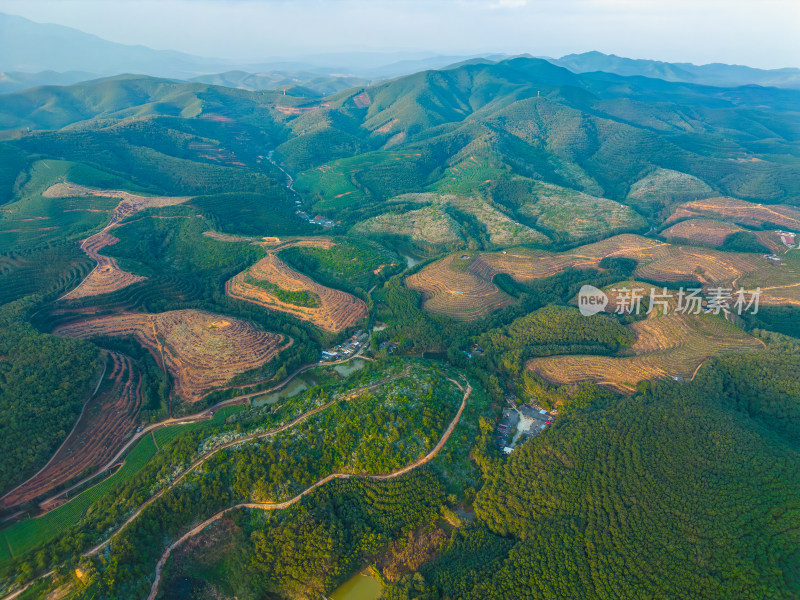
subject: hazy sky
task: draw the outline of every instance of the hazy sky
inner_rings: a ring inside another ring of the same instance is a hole
[[[800,0],[215,0],[0,0],[0,12],[16,14],[38,21],[71,26],[117,42],[144,45],[160,49],[174,49],[200,55],[255,60],[332,51],[369,50],[428,50],[450,54],[498,52],[555,56],[592,50],[632,57],[701,63],[718,61],[764,67],[800,66]]]

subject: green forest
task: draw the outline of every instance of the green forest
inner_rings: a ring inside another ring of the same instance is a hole
[[[360,572],[385,600],[469,600],[790,599],[800,597],[800,295],[800,265],[791,235],[800,233],[799,91],[758,85],[730,88],[599,72],[576,73],[545,60],[523,57],[470,61],[343,89],[322,98],[323,78],[305,74],[309,86],[260,91],[132,74],[0,94],[0,598],[83,600],[186,600],[343,600],[340,587]],[[635,280],[669,288],[761,286],[765,295],[759,310],[694,322],[659,314],[582,316],[574,299],[584,285],[604,289]],[[270,252],[317,284],[354,295],[369,314],[355,325],[341,300],[260,280],[249,270]],[[287,313],[230,296],[229,280],[239,274],[282,302],[323,312],[342,327],[321,330],[300,309]],[[525,367],[532,359],[589,365],[570,380]],[[206,312],[202,327],[187,318],[165,334],[156,326],[164,312]],[[73,455],[48,463],[73,429],[80,438]],[[23,501],[3,495],[25,482],[35,488]],[[611,364],[622,372],[616,387],[601,366]],[[234,72],[211,78],[222,83],[247,75]],[[110,389],[116,397],[86,411]],[[134,324],[111,331],[111,318]],[[45,467],[44,485],[29,481]]]
[[[33,474],[49,459],[72,428],[84,404],[99,382],[104,362],[97,348],[89,343],[38,333],[26,320],[35,304],[28,299],[0,306],[0,492],[7,491]]]

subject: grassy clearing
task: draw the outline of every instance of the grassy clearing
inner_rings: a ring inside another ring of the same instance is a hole
[[[41,517],[15,523],[1,532],[4,539],[16,557],[39,545],[63,533],[75,525],[90,506],[113,489],[116,485],[133,477],[157,452],[151,437],[145,436],[128,455],[123,466],[110,477],[80,494],[65,504]]]
[[[0,563],[22,554],[42,543],[54,538],[73,527],[93,504],[136,475],[157,453],[156,444],[159,452],[181,434],[201,428],[219,427],[231,416],[245,409],[242,404],[220,408],[209,421],[166,427],[155,431],[152,436],[144,436],[134,447],[126,457],[123,465],[114,474],[70,500],[66,503],[40,517],[16,523],[0,532]]]

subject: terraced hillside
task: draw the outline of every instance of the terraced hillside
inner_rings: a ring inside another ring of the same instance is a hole
[[[73,430],[45,467],[33,477],[1,498],[0,507],[7,508],[25,503],[46,493],[93,468],[100,467],[115,456],[136,428],[138,411],[141,404],[141,375],[130,357],[110,352],[104,378],[99,384],[95,395],[87,402]]]
[[[505,273],[521,282],[552,276],[569,268],[599,268],[600,261],[607,257],[631,258],[637,261],[636,276],[649,281],[681,283],[691,281],[703,286],[718,285],[762,287],[761,302],[771,304],[795,303],[794,297],[800,290],[800,279],[800,266],[791,256],[779,264],[757,254],[725,252],[696,247],[674,245],[636,235],[624,234],[561,253],[521,248],[501,252],[479,253],[466,259],[459,259],[459,255],[453,255],[429,265],[416,274],[406,279],[406,286],[424,293],[426,310],[443,314],[462,315],[466,318],[473,318],[506,305],[501,299],[501,292],[490,282],[497,273]],[[465,310],[464,305],[471,304],[476,308],[472,311]]]
[[[121,269],[114,258],[104,256],[99,253],[102,249],[120,241],[109,234],[110,230],[119,225],[122,220],[144,209],[170,206],[186,202],[191,197],[142,196],[119,190],[103,190],[64,182],[60,182],[49,187],[42,195],[49,198],[94,197],[115,198],[121,201],[113,210],[109,224],[99,232],[82,241],[81,249],[98,264],[78,286],[62,297],[64,299],[76,299],[114,292],[144,279]]]
[[[384,234],[408,237],[414,241],[432,244],[450,244],[463,241],[463,236],[457,222],[451,217],[436,207],[430,206],[401,213],[385,213],[357,223],[351,230],[351,234]]]
[[[491,278],[478,274],[482,266],[479,259],[474,259],[466,255],[451,255],[432,264],[405,279],[407,287],[422,292],[424,300],[423,307],[431,312],[447,315],[459,320],[471,320],[508,305],[512,303],[512,299],[491,282]]]
[[[701,216],[724,219],[748,226],[759,227],[766,223],[774,224],[792,231],[800,231],[800,210],[794,207],[785,205],[763,205],[727,197],[718,197],[684,203],[677,207],[667,221],[669,223],[689,217]]]
[[[535,220],[536,224],[547,231],[557,232],[572,240],[608,235],[624,230],[634,230],[646,227],[646,221],[630,207],[612,200],[556,185],[542,182],[533,182],[531,191],[532,197],[520,207],[519,213]]]
[[[762,349],[764,344],[719,317],[710,315],[685,315],[672,313],[636,322],[631,327],[637,338],[630,350],[634,355],[616,357],[583,355],[542,357],[529,360],[525,367],[551,382],[559,384],[571,384],[589,380],[623,393],[632,393],[640,381],[671,378],[692,378],[701,364],[708,358],[727,351],[737,352]]]
[[[310,278],[293,270],[274,254],[269,254],[253,266],[235,276],[226,283],[226,292],[230,297],[254,303],[270,309],[286,313],[308,322],[326,331],[337,332],[352,326],[367,315],[366,304],[361,300],[345,292],[325,287],[315,282]]]
[[[721,245],[729,235],[744,231],[742,228],[731,223],[704,218],[694,218],[679,222],[662,231],[659,235],[669,241],[677,240],[702,243],[717,246]]]
[[[114,258],[101,255],[100,251],[104,248],[115,244],[120,241],[109,233],[110,227],[88,238],[81,243],[81,249],[92,259],[97,263],[96,267],[72,290],[63,296],[62,299],[76,299],[110,293],[124,288],[146,278],[122,270]]]
[[[261,331],[244,321],[196,310],[188,309],[155,314],[123,313],[85,319],[58,327],[54,333],[68,337],[87,338],[106,336],[131,336],[148,349],[173,378],[176,393],[181,399],[192,402],[198,400],[209,391],[221,387],[236,375],[266,364],[278,353],[285,339],[282,335]]]

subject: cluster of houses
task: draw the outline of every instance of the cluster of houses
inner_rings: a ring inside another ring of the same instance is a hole
[[[467,358],[471,359],[475,356],[479,356],[483,354],[484,350],[477,344],[473,344],[473,345],[470,351],[463,351]]]
[[[529,438],[537,435],[554,422],[554,417],[545,410],[523,405],[504,409],[502,418],[497,428],[496,441],[499,450],[506,454],[510,454],[515,447]]]
[[[378,350],[386,350],[388,354],[393,354],[396,349],[400,346],[396,343],[391,341],[385,341],[378,345]]]
[[[362,349],[368,341],[369,335],[362,330],[359,330],[344,342],[334,347],[322,351],[320,355],[319,362],[330,362],[340,360],[354,355]]]
[[[776,231],[776,233],[780,238],[784,245],[790,248],[796,248],[796,236],[794,233],[782,231]]]
[[[299,208],[300,204],[299,201],[296,201],[298,208],[295,213],[302,219],[307,221],[311,224],[315,225],[319,225],[327,228],[331,228],[335,226],[335,222],[320,215],[312,217],[306,212]]]

